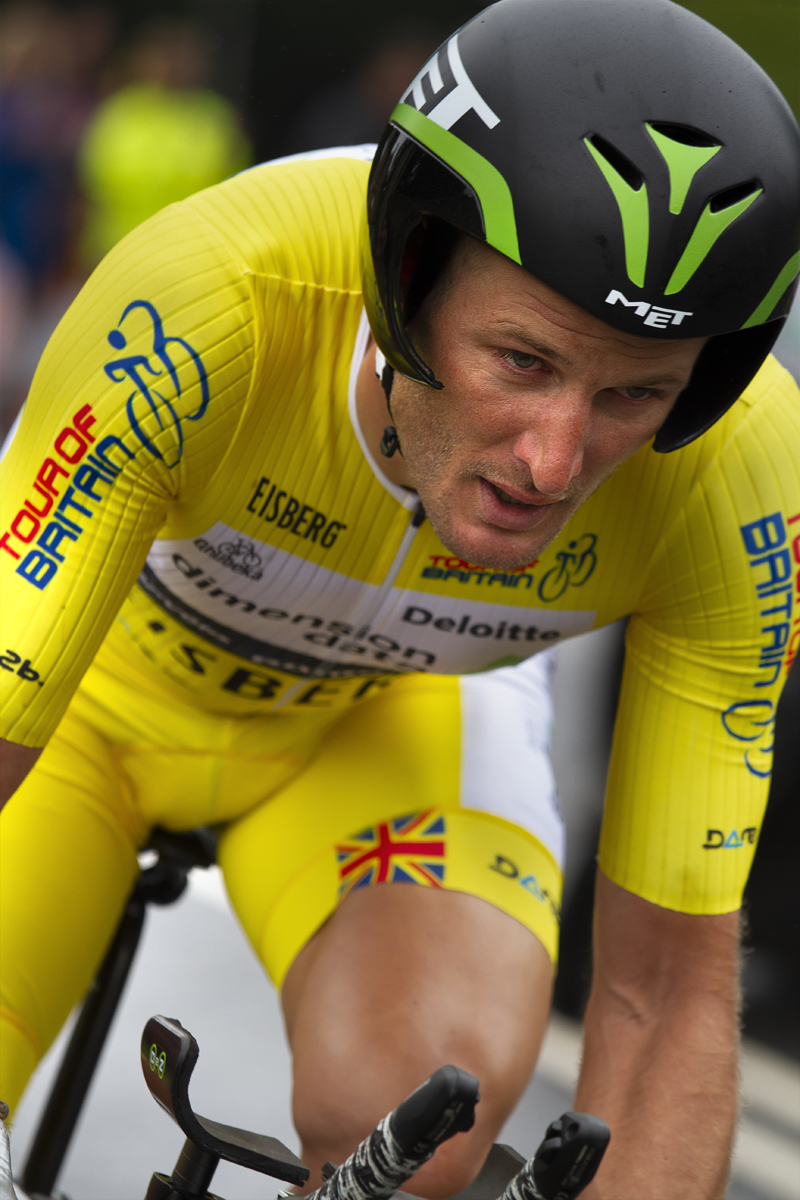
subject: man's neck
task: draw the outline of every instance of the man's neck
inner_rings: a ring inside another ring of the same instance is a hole
[[[413,484],[403,457],[399,452],[390,458],[383,457],[380,450],[380,444],[385,428],[391,421],[382,385],[375,372],[375,361],[376,347],[374,341],[370,339],[369,347],[360,366],[356,382],[356,408],[362,433],[373,456],[380,464],[384,474],[390,482],[413,490]]]

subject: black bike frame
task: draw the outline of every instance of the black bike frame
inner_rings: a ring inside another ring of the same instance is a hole
[[[34,1136],[21,1178],[22,1187],[32,1195],[49,1197],[53,1191],[101,1055],[140,942],[148,904],[167,905],[177,900],[185,889],[189,872],[194,866],[209,867],[215,860],[215,839],[213,833],[204,829],[184,834],[155,829],[149,846],[160,855],[155,864],[141,871],[124,911],[112,942],[83,1002]]]

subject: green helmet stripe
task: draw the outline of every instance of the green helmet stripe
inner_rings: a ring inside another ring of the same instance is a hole
[[[682,290],[702,263],[719,237],[730,224],[750,206],[764,190],[760,188],[736,204],[716,212],[711,211],[710,202],[703,211],[664,291],[664,295],[670,295]]]
[[[629,279],[640,288],[644,286],[649,240],[649,212],[646,186],[643,182],[638,189],[632,188],[587,138],[583,138],[584,143],[607,181],[617,203],[621,216],[625,249],[626,268]]]
[[[678,142],[653,128],[650,124],[646,123],[647,130],[668,165],[670,180],[670,195],[669,212],[676,215],[681,212],[694,175],[721,149],[720,145],[709,147],[695,146]]]
[[[769,317],[778,302],[786,290],[800,271],[800,251],[791,257],[762,301],[747,321],[743,324],[742,329],[747,328],[764,323]]]
[[[400,102],[392,112],[390,120],[400,126],[442,160],[473,187],[481,203],[487,243],[517,263],[521,263],[512,196],[506,180],[494,165],[456,136],[410,106]]]

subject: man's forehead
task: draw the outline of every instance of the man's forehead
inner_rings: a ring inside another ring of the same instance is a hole
[[[594,339],[638,359],[664,360],[698,350],[706,339],[661,339],[640,337],[617,329],[582,309],[494,249],[469,237],[463,237],[456,248],[454,265],[456,276],[469,277],[477,286],[477,294],[486,310],[486,319],[491,328],[512,333],[522,338],[534,337],[548,327],[569,336],[574,335]]]
[[[526,304],[521,315],[515,317],[514,310],[516,306],[511,300],[505,312],[498,306],[481,325],[492,336],[510,338],[529,347],[535,352],[545,354],[556,363],[566,366],[573,365],[573,354],[579,347],[585,351],[587,345],[627,358],[644,366],[681,361],[698,352],[706,339],[686,339],[671,341],[637,338],[596,322],[597,328],[589,329],[556,313],[551,320],[551,313]]]

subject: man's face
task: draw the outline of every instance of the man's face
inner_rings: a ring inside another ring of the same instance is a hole
[[[415,342],[445,387],[439,392],[396,375],[392,393],[392,409],[411,485],[417,490],[432,526],[444,545],[465,560],[496,569],[514,568],[539,557],[574,512],[613,471],[656,434],[688,380],[704,339],[663,341],[623,334],[584,312],[495,251],[466,237],[458,243],[445,283],[436,292],[411,331]]]

